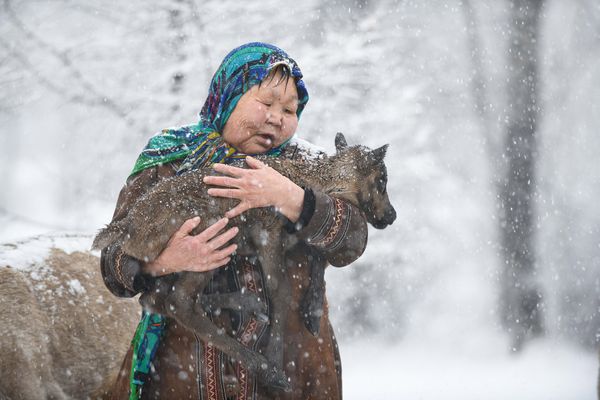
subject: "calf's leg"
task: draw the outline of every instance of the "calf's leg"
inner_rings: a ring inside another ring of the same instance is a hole
[[[269,241],[258,247],[258,254],[266,281],[267,294],[270,300],[270,305],[269,326],[270,330],[269,339],[265,351],[265,355],[269,361],[273,362],[274,369],[283,375],[283,354],[286,322],[291,300],[291,290],[290,281],[287,273],[284,269],[284,262],[283,251],[281,243],[277,237],[271,237]],[[283,390],[292,390],[288,381]]]
[[[147,292],[141,296],[140,301],[144,307],[154,312],[176,320],[184,327],[196,333],[205,343],[209,343],[243,364],[249,371],[255,375],[261,383],[269,387],[287,388],[289,384],[284,374],[262,355],[244,346],[236,340],[229,336],[212,322],[205,312],[198,312],[200,308],[195,306],[198,293],[203,291],[212,274],[202,273],[185,272],[179,274],[178,279],[174,282],[164,279],[157,280],[155,289]]]

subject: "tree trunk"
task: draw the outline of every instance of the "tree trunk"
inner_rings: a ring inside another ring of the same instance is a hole
[[[538,74],[537,61],[539,17],[543,0],[511,0],[512,12],[509,37],[509,61],[507,123],[504,150],[504,156],[507,166],[506,174],[500,186],[499,197],[501,204],[501,248],[504,264],[501,279],[501,314],[503,325],[511,336],[514,351],[520,350],[527,339],[543,333],[542,308],[542,295],[536,281],[535,250],[534,242],[535,230],[534,202],[535,190],[536,133],[538,113]]]
[[[497,154],[498,144],[495,139],[493,125],[491,120],[489,107],[490,101],[487,93],[487,89],[484,66],[484,47],[481,39],[475,10],[470,0],[462,0],[461,4],[465,19],[468,48],[471,64],[471,72],[469,78],[469,82],[471,87],[475,111],[481,127],[482,133],[485,137],[488,151],[491,156]]]
[[[172,53],[178,65],[182,64],[188,59],[184,47],[187,37],[184,30],[185,5],[182,0],[175,0],[171,2],[168,12],[169,12],[169,32],[171,36],[169,42]],[[171,84],[170,91],[176,95],[179,95],[185,83],[185,74],[180,68],[176,68],[172,73],[171,78]],[[172,111],[179,111],[180,107],[179,100],[171,107]]]

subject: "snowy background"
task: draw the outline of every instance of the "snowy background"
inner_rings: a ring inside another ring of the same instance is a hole
[[[287,50],[303,69],[311,100],[300,121],[299,136],[332,151],[335,133],[342,130],[350,142],[376,147],[388,142],[389,193],[399,215],[394,225],[384,231],[371,230],[367,253],[351,267],[327,271],[329,299],[343,361],[346,399],[594,399],[600,322],[600,171],[597,160],[600,149],[600,2],[593,0],[545,0],[540,17],[538,52],[539,107],[534,198],[536,281],[543,294],[542,313],[545,333],[515,352],[499,318],[501,269],[494,165],[490,152],[504,134],[509,105],[505,89],[512,70],[507,58],[510,14],[509,0],[470,1],[462,0],[246,1],[202,1],[182,0],[138,1],[4,0],[0,8],[0,243],[48,232],[92,233],[110,220],[117,195],[139,152],[152,134],[162,128],[194,122],[204,100],[211,75],[229,49],[250,41],[269,41]]]

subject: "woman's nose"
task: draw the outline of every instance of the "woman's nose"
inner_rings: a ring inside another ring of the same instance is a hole
[[[272,109],[267,112],[267,122],[273,125],[280,126],[282,123],[282,118],[283,114],[282,112],[272,108]]]

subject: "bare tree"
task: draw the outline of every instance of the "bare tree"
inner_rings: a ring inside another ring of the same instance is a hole
[[[38,52],[54,59],[65,71],[71,82],[77,83],[77,85],[73,84],[67,86],[59,82],[46,71],[41,71],[28,56],[14,46],[10,46],[4,42],[0,42],[9,55],[19,61],[22,67],[36,77],[40,85],[70,101],[96,107],[102,107],[107,109],[117,117],[123,120],[130,125],[134,125],[133,121],[128,118],[126,107],[118,103],[100,90],[97,86],[89,80],[85,73],[74,64],[67,51],[60,51],[56,46],[40,37],[34,30],[29,28],[20,18],[13,8],[12,1],[4,0],[2,8],[8,22],[12,24],[20,35],[20,39],[29,43]],[[71,86],[81,88],[76,91],[71,90]]]
[[[501,315],[503,325],[511,336],[514,351],[519,351],[527,338],[543,333],[542,296],[536,277],[534,238],[535,234],[535,212],[534,208],[535,186],[535,170],[537,154],[536,137],[539,110],[538,93],[538,66],[537,62],[539,23],[543,0],[511,0],[511,19],[509,36],[508,63],[506,133],[503,154],[507,167],[499,191],[499,199],[501,204],[500,229],[500,245],[504,263],[501,275]]]
[[[470,0],[462,0],[461,3],[465,19],[468,49],[471,63],[470,84],[472,92],[475,111],[484,137],[488,154],[493,159],[498,159],[498,145],[489,105],[491,103],[489,97],[486,82],[486,72],[484,66],[485,50],[480,35],[478,21],[475,10]]]
[[[483,61],[484,55],[475,12],[469,0],[461,1],[467,27],[467,37],[472,67],[471,86],[476,116],[480,123],[491,165],[491,180],[496,189],[499,214],[499,240],[502,269],[500,275],[501,296],[500,301],[502,324],[510,335],[513,349],[518,352],[526,339],[543,333],[542,304],[542,295],[536,279],[535,240],[535,212],[534,208],[536,160],[537,156],[536,135],[539,110],[538,93],[538,67],[537,62],[539,22],[543,0],[510,0],[510,21],[508,25],[508,46],[506,99],[508,103],[503,119],[506,123],[504,134],[495,139],[496,128],[488,107],[490,103],[487,91]]]

